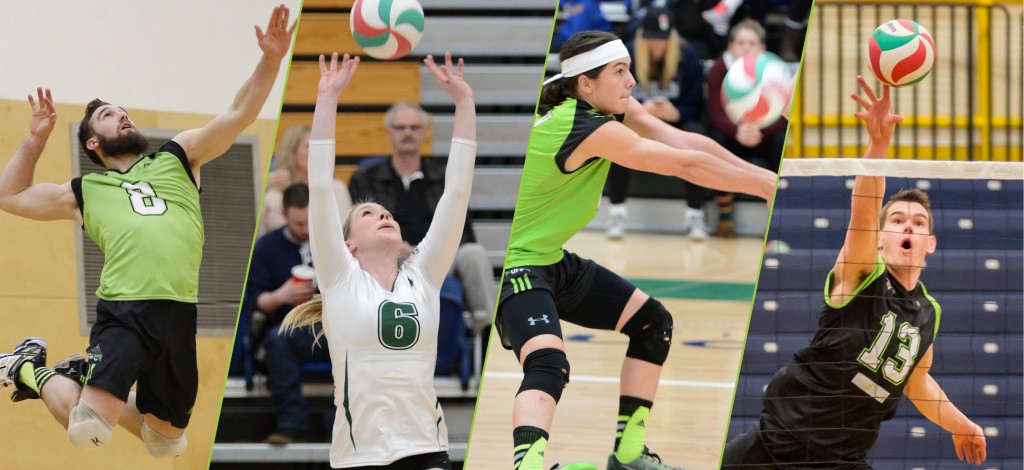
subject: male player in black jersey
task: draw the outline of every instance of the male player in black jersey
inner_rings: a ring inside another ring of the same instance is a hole
[[[956,409],[929,373],[933,358],[932,343],[940,323],[941,309],[919,280],[926,256],[936,249],[928,195],[916,189],[898,191],[883,207],[885,177],[857,176],[852,190],[851,218],[844,245],[826,282],[824,303],[818,329],[809,346],[795,353],[794,362],[776,372],[765,392],[764,409],[758,423],[726,445],[722,468],[820,468],[871,469],[864,459],[877,438],[881,422],[893,417],[901,396],[907,396],[924,416],[950,433],[959,459],[980,465],[985,459],[985,439],[981,428]],[[885,86],[880,100],[861,77],[857,78],[864,95],[851,95],[863,110],[854,115],[864,122],[870,139],[864,158],[885,159],[895,127],[903,118],[892,112],[889,86]]]

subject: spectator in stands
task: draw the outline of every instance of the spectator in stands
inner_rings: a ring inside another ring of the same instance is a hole
[[[675,30],[671,11],[664,8],[647,8],[641,26],[637,31],[633,45],[633,71],[637,84],[632,90],[632,94],[650,114],[685,131],[706,135],[706,128],[700,121],[705,110],[703,92],[704,75],[699,53],[694,46],[682,39]],[[612,205],[609,210],[611,225],[608,231],[609,238],[620,239],[624,235],[627,216],[626,199],[631,170],[614,163],[610,167],[607,183],[607,191]],[[701,187],[685,180],[688,207],[685,218],[689,236],[695,240],[705,240],[708,234],[702,206],[706,191]]]
[[[441,159],[424,158],[422,148],[427,136],[429,116],[419,105],[409,102],[400,102],[392,105],[384,117],[392,152],[388,158],[360,169],[352,176],[350,187],[352,201],[373,201],[389,209],[402,228],[403,245],[402,258],[408,257],[425,236],[432,220],[445,187],[445,164]],[[463,283],[466,308],[473,314],[478,324],[489,324],[493,315],[497,289],[491,263],[483,246],[475,242],[471,218],[467,212],[460,246],[449,274],[457,277]]]
[[[756,125],[747,123],[735,124],[727,116],[720,98],[722,85],[726,72],[735,60],[749,53],[765,50],[765,30],[759,23],[748,19],[738,23],[731,29],[726,53],[714,63],[707,75],[708,107],[710,119],[710,136],[731,152],[744,159],[776,172],[779,166],[785,141],[788,120],[781,118],[775,123],[763,129],[759,129]],[[715,196],[719,206],[719,222],[717,232],[721,237],[735,237],[735,231],[732,220],[734,194],[729,193],[719,193]]]
[[[784,21],[784,28],[781,40],[779,54],[782,59],[788,62],[799,62],[801,59],[808,20],[813,0],[793,0],[790,2],[788,15]]]
[[[296,183],[305,183],[307,179],[308,143],[310,128],[306,126],[295,126],[288,129],[282,136],[274,156],[273,168],[268,175],[267,183],[257,235],[261,236],[272,230],[282,227],[286,223],[282,206],[282,192],[290,185]],[[334,190],[341,213],[346,214],[351,205],[348,190],[342,181],[334,179]]]
[[[724,36],[728,33],[731,20],[736,11],[743,2],[743,0],[720,0],[710,9],[703,11],[701,16],[712,28],[717,35]]]
[[[680,36],[699,49],[701,60],[709,60],[722,54],[725,48],[724,36],[715,34],[713,27],[702,18],[701,13],[712,8],[718,2],[714,0],[646,0],[642,3],[641,8],[652,7],[670,8],[674,13],[675,27]],[[641,13],[638,8],[637,14]]]
[[[893,417],[904,395],[924,417],[951,434],[957,458],[979,466],[986,460],[986,432],[956,407],[930,373],[933,363],[935,337],[940,325],[942,309],[920,280],[927,256],[937,250],[929,195],[916,188],[896,192],[884,204],[886,177],[857,175],[851,191],[849,224],[842,247],[826,279],[820,327],[809,345],[793,355],[794,361],[776,372],[765,390],[764,407],[759,420],[725,446],[722,468],[872,468],[864,460],[879,436],[881,423]],[[863,159],[885,159],[896,128],[903,118],[892,112],[891,88],[884,84],[879,98],[861,76],[856,78],[863,93],[851,95],[861,110],[853,115],[863,123],[869,137]]]
[[[745,18],[752,19],[763,25],[768,12],[772,7],[773,1],[769,0],[719,0],[710,9],[704,10],[701,14],[701,18],[710,25],[717,36],[725,37],[732,25]]]
[[[276,430],[264,442],[281,446],[301,439],[309,430],[309,410],[301,391],[300,364],[306,361],[330,361],[325,342],[314,348],[309,348],[313,340],[308,329],[299,329],[279,335],[277,326],[291,309],[311,298],[316,292],[314,285],[303,277],[292,275],[296,266],[312,267],[312,258],[309,246],[308,214],[309,188],[305,183],[296,183],[286,188],[282,194],[284,226],[273,230],[259,238],[253,249],[246,289],[246,310],[254,314],[253,326],[261,331],[254,332],[253,344],[262,350],[259,355],[265,361],[268,384],[276,409]]]
[[[551,52],[557,52],[565,41],[574,34],[581,31],[591,30],[612,31],[612,24],[605,19],[600,9],[601,0],[559,0],[559,9],[562,19],[556,27],[551,44]]]

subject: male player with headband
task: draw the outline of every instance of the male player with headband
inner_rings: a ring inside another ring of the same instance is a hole
[[[291,41],[294,24],[288,25],[289,9],[282,4],[273,10],[266,32],[256,25],[257,40],[263,55],[252,75],[237,93],[231,107],[202,128],[183,131],[153,154],[142,155],[149,145],[123,108],[96,99],[89,103],[79,129],[79,141],[89,158],[108,171],[76,178],[66,184],[32,183],[34,169],[57,119],[50,90],[37,89],[37,97],[28,96],[33,110],[29,134],[0,175],[0,209],[33,220],[74,220],[104,253],[105,260],[98,291],[97,319],[91,330],[87,364],[81,364],[82,356],[73,357],[53,368],[45,368],[47,344],[39,338],[30,338],[19,344],[11,354],[0,355],[0,386],[16,385],[13,401],[41,398],[55,419],[66,428],[70,441],[80,449],[98,448],[109,442],[115,425],[120,424],[142,440],[153,457],[175,457],[186,449],[185,432],[197,394],[196,332],[198,279],[204,236],[199,194],[201,166],[223,154],[247,126],[254,122],[269,95]],[[137,380],[137,391],[129,391]]]
[[[795,353],[794,363],[778,370],[765,391],[764,409],[758,423],[726,445],[722,468],[820,468],[871,469],[864,459],[878,436],[881,422],[891,418],[904,394],[925,417],[952,434],[958,458],[979,465],[985,460],[986,443],[982,429],[957,409],[929,373],[933,357],[933,342],[940,323],[941,309],[919,280],[927,255],[935,251],[936,239],[932,234],[933,221],[928,196],[918,189],[903,190],[892,195],[884,206],[885,177],[856,176],[851,199],[851,218],[844,245],[826,281],[819,329],[809,346]],[[863,111],[854,115],[864,122],[870,138],[864,158],[885,159],[896,126],[903,118],[891,112],[890,88],[884,84],[880,100],[860,76],[857,80],[865,95],[851,95]]]
[[[630,57],[622,41],[610,33],[591,31],[576,34],[567,41],[560,52],[562,72],[544,84],[529,146],[513,222],[498,311],[498,326],[503,346],[514,351],[525,373],[513,407],[514,467],[520,470],[544,469],[543,455],[557,402],[570,378],[559,319],[590,328],[618,331],[630,338],[621,372],[618,426],[614,449],[608,460],[608,469],[669,469],[645,445],[645,427],[671,343],[673,323],[671,315],[662,304],[611,271],[561,248],[594,217],[611,161],[633,169],[679,177],[708,188],[752,194],[770,201],[774,193],[776,174],[743,161],[703,135],[684,132],[649,114],[630,92],[636,83],[629,71]]]

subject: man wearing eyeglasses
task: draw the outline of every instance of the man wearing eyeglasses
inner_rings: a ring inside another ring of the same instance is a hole
[[[391,106],[385,115],[385,123],[392,150],[389,158],[362,167],[351,178],[349,189],[353,201],[371,200],[391,209],[392,215],[402,228],[403,246],[402,258],[410,255],[426,234],[444,188],[445,164],[441,159],[423,157],[422,151],[427,135],[429,116],[419,105],[411,102],[400,102]],[[473,312],[478,324],[489,324],[493,315],[497,290],[491,264],[483,247],[475,241],[471,217],[467,214],[460,247],[456,255],[450,274],[456,276],[464,286],[466,309]]]

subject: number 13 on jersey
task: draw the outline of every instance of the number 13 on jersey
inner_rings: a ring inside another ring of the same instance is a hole
[[[900,324],[897,332],[895,325],[896,315],[891,312],[887,312],[880,321],[882,327],[870,348],[864,349],[858,357],[858,361],[866,367],[875,372],[882,366],[882,376],[893,385],[899,385],[903,383],[915,364],[920,345],[920,336],[919,329],[906,322]],[[900,344],[894,357],[881,358],[889,344],[895,332],[898,337]],[[855,379],[853,383],[864,389],[864,379],[871,380],[859,373]],[[868,387],[873,390],[863,390],[874,397],[878,392],[876,387]]]

